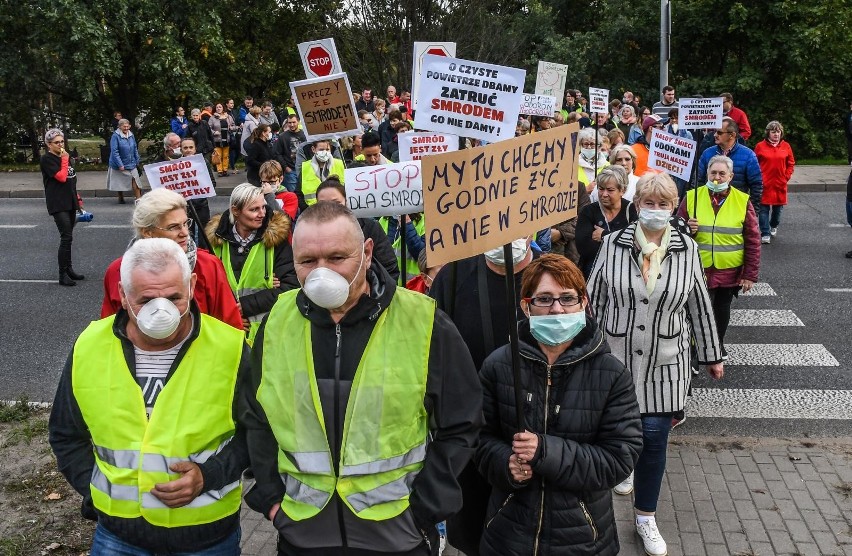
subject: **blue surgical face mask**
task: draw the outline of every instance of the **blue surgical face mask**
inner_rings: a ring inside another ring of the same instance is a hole
[[[579,312],[536,316],[530,316],[529,319],[531,332],[534,338],[543,344],[550,346],[556,346],[572,340],[582,331],[586,324],[586,316],[584,310]]]
[[[708,180],[706,184],[707,188],[712,192],[717,193],[721,193],[725,191],[729,188],[729,182],[718,183],[718,182]]]

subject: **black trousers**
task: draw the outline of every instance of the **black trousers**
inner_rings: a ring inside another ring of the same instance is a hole
[[[58,252],[58,265],[61,272],[72,266],[71,255],[73,236],[73,229],[76,223],[76,211],[73,210],[54,213],[53,218],[60,234],[60,242]]]
[[[716,323],[720,342],[724,345],[724,339],[729,324],[731,313],[731,305],[734,298],[739,293],[740,287],[722,287],[709,289],[709,293]]]

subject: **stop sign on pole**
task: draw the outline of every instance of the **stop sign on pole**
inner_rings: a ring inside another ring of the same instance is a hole
[[[426,54],[449,57],[455,57],[456,53],[456,43],[452,42],[415,42],[414,46],[412,76],[412,107],[416,109],[417,99],[417,94],[419,86],[420,72],[423,56]]]
[[[342,72],[335,44],[333,38],[321,39],[323,40],[305,42],[298,45],[300,55],[307,78],[324,77],[333,74]]]

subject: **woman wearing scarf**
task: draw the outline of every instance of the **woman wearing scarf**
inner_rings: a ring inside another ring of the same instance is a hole
[[[644,447],[633,474],[615,489],[616,493],[626,495],[635,490],[634,505],[636,530],[648,555],[666,555],[666,545],[656,525],[655,514],[666,463],[666,450],[673,414],[683,409],[692,374],[690,364],[690,337],[694,338],[698,362],[706,365],[710,376],[717,380],[723,377],[722,355],[709,295],[704,280],[702,264],[696,242],[671,225],[670,220],[678,199],[676,185],[667,174],[648,174],[639,180],[634,200],[639,208],[639,220],[605,239],[594,265],[588,285],[590,304],[613,353],[631,370],[641,413]]]
[[[579,132],[578,137],[578,141],[580,148],[580,154],[578,158],[578,180],[586,189],[587,193],[591,193],[594,188],[594,182],[597,175],[606,167],[610,165],[605,154],[600,152],[601,140],[600,134],[593,127],[586,127]]]
[[[186,252],[191,270],[197,277],[196,285],[192,293],[200,311],[239,329],[244,327],[237,303],[220,260],[206,251],[197,249],[190,235],[191,220],[187,216],[187,201],[180,195],[168,189],[157,189],[151,191],[136,203],[132,219],[132,224],[135,231],[135,239],[156,237],[171,239],[180,245]],[[120,267],[122,258],[118,258],[108,267],[104,279],[104,297],[102,305],[101,318],[117,313],[122,306],[118,287],[120,279]]]
[[[118,204],[124,204],[124,193],[132,191],[136,199],[140,198],[142,194],[138,185],[139,173],[137,167],[140,160],[137,143],[135,137],[131,131],[131,124],[126,118],[118,121],[118,127],[114,132],[110,140],[110,155],[108,164],[107,189],[118,193]]]
[[[636,113],[634,107],[628,104],[625,104],[621,106],[620,118],[617,124],[617,128],[623,132],[625,138],[629,138],[631,130],[638,124]],[[628,139],[626,144],[633,144]]]

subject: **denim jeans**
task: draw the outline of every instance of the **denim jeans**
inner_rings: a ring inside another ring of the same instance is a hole
[[[138,547],[122,540],[100,524],[96,528],[89,556],[157,556],[164,553],[156,553]],[[241,552],[240,547],[241,531],[239,526],[232,534],[220,543],[198,551],[167,553],[175,556],[238,556]]]
[[[671,428],[672,415],[658,416],[642,416],[643,438],[644,446],[634,470],[634,509],[645,512],[652,512],[656,511],[662,481],[665,471],[668,439]]]
[[[298,174],[295,170],[284,174],[283,183],[287,191],[291,192],[295,192],[298,184]]]
[[[770,236],[770,228],[777,228],[780,223],[781,214],[784,207],[783,205],[771,205],[761,204],[759,210],[758,218],[761,236]]]

